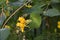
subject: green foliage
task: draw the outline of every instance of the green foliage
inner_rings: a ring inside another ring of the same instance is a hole
[[[41,24],[41,18],[40,14],[35,13],[31,13],[30,16],[30,17],[32,21],[29,25],[30,25],[31,28],[39,28]]]
[[[56,9],[48,9],[46,13],[44,13],[45,16],[54,17],[55,16],[59,16],[60,14],[58,10]]]
[[[3,28],[1,29],[0,30],[0,40],[6,40],[9,34],[10,34],[10,30],[8,29]]]
[[[49,26],[49,31],[47,27],[47,31],[51,32],[52,31],[52,33],[54,33],[54,29],[57,28],[57,21],[56,21],[59,15],[60,16],[60,0],[28,0],[28,1],[30,1],[28,4],[30,4],[32,7],[31,8],[28,8],[25,6],[22,5],[25,4],[27,2],[27,0],[9,0],[9,4],[8,5],[6,4],[6,0],[0,0],[0,27],[1,29],[0,29],[0,35],[1,35],[0,40],[2,38],[2,40],[5,40],[6,38],[8,38],[7,40],[17,40],[18,39],[19,40],[18,36],[17,36],[16,32],[15,32],[16,30],[13,29],[18,29],[16,27],[17,20],[19,18],[19,16],[25,16],[24,14],[29,14],[26,16],[26,19],[30,19],[32,20],[30,24],[27,25],[30,27],[30,29],[32,29],[32,30],[30,30],[27,28],[30,31],[26,32],[26,34],[25,35],[27,36],[28,40],[32,40],[33,38],[34,40],[45,40],[45,39],[42,38],[47,38],[48,36],[51,36],[51,35],[41,35],[41,36],[37,36],[37,38],[34,37],[35,34],[37,35],[35,32],[34,29],[38,28],[37,29],[40,29],[41,28],[43,30],[44,27],[41,26],[41,23],[43,25],[42,22],[43,20],[45,20],[45,17],[47,17],[48,18],[49,22],[46,20],[48,22],[48,26]],[[8,29],[5,29],[3,28],[3,29],[1,28],[6,21],[6,19],[8,19],[15,12],[15,10],[17,10],[19,7],[23,6],[20,10],[16,12],[16,14],[15,14],[8,20],[8,22],[5,24],[11,26],[11,29],[13,32],[10,33]],[[2,10],[2,6],[3,6],[3,12],[4,12],[4,14],[2,13],[1,9]],[[56,35],[53,36],[51,40],[53,40],[53,37],[55,38],[54,36]],[[10,38],[8,36],[10,34]],[[49,37],[49,39],[52,37]],[[56,23],[56,25],[54,23]],[[47,25],[46,24],[44,26]],[[42,32],[44,33],[43,31]],[[47,37],[44,36],[47,36]],[[2,30],[4,30],[2,31]],[[40,32],[41,30],[39,32]],[[31,32],[31,31],[33,31]],[[30,35],[30,34],[32,34]],[[14,39],[14,38],[16,38]],[[26,2],[25,2],[26,1]],[[27,5],[27,4],[26,4]],[[1,14],[2,14],[2,15]],[[29,16],[29,17],[28,17]],[[56,19],[55,19],[56,18]],[[54,21],[55,20],[55,21]],[[52,21],[53,21],[53,22]],[[56,26],[56,27],[55,26]],[[14,30],[14,31],[13,30]],[[45,31],[46,32],[46,31]],[[35,33],[35,34],[34,34]],[[21,37],[21,36],[20,36]],[[3,38],[2,37],[3,37]],[[35,39],[34,38],[35,38]],[[46,40],[47,40],[47,39]],[[54,40],[55,40],[55,39]]]
[[[60,0],[50,0],[54,3],[59,3],[60,1]]]
[[[0,5],[5,3],[7,1],[5,0],[0,0]]]
[[[35,39],[33,40],[56,40],[56,36],[58,36],[54,33],[50,34],[42,34],[39,36],[35,37]]]

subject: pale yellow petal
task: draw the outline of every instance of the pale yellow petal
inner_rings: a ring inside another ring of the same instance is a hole
[[[30,20],[26,20],[26,24],[28,24],[33,20],[28,19]]]
[[[20,25],[19,21],[16,25],[16,26],[20,26]]]
[[[20,28],[21,32],[24,32],[24,28]]]
[[[20,23],[20,28],[24,28],[25,26],[25,24]]]
[[[10,26],[6,25],[5,24],[5,28],[11,29],[10,28]]]

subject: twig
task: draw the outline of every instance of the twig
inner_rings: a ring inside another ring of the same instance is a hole
[[[11,17],[13,16],[22,8],[28,3],[31,1],[29,1],[25,3],[21,6],[9,17],[7,19],[4,23],[2,27],[3,29],[4,27]]]

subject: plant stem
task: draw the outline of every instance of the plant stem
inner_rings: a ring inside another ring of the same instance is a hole
[[[12,15],[7,18],[7,19],[4,23],[2,27],[3,29],[4,27],[11,17],[15,15],[19,10],[23,8],[26,4],[30,2],[31,1],[29,1],[25,3],[21,6],[12,14],[10,14]]]

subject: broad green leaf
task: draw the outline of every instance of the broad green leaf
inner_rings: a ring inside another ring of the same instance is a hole
[[[43,8],[41,8],[47,5],[43,3],[39,3],[41,4],[36,4],[31,6],[33,7],[29,8],[24,8],[23,12],[32,13],[37,13],[41,14],[43,12]]]
[[[29,25],[31,28],[39,28],[41,24],[41,16],[39,14],[35,13],[31,13],[30,16],[30,17],[32,21]]]
[[[31,8],[31,12],[34,13],[40,13],[41,14],[43,10],[43,9],[40,8],[46,5],[44,4],[42,5],[36,5]]]
[[[8,36],[10,33],[9,29],[3,28],[1,29],[0,30],[0,40],[6,40]]]
[[[46,4],[41,2],[38,4],[34,4],[36,5],[32,6],[31,11],[33,13],[40,13],[40,15],[43,11],[43,8],[42,7],[46,6]]]
[[[10,2],[10,5],[15,6],[19,6],[23,5],[26,1],[27,0],[21,0],[14,2]]]
[[[27,0],[18,0],[23,3],[24,2]]]
[[[44,13],[43,14],[43,15],[51,17],[58,16],[60,15],[60,12],[56,9],[49,9]]]
[[[58,9],[60,12],[60,3],[55,3],[51,4],[53,8]]]
[[[18,2],[9,3],[11,4],[9,5],[16,6],[20,6],[24,3],[22,3],[18,1]]]
[[[60,3],[60,0],[51,0],[51,2],[56,3]]]
[[[41,7],[45,6],[45,4],[37,5],[37,4],[33,6],[31,7],[33,8],[24,8],[23,12],[32,13],[37,13],[41,14],[43,11],[43,9]]]

